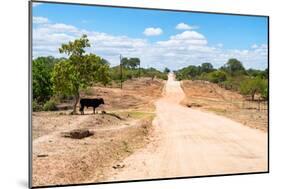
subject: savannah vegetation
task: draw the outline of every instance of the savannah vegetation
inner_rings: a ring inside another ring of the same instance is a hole
[[[64,44],[58,49],[61,54],[66,55],[66,58],[57,58],[50,56],[42,57],[38,57],[32,61],[33,111],[53,111],[57,109],[56,104],[63,99],[70,99],[74,101],[72,114],[76,114],[76,108],[80,98],[81,91],[86,90],[96,84],[102,84],[103,86],[112,85],[119,86],[123,82],[130,79],[142,77],[149,77],[153,80],[155,77],[166,80],[167,78],[167,69],[163,72],[160,71],[154,68],[142,68],[140,59],[136,57],[127,58],[127,57],[122,58],[120,65],[111,67],[109,62],[105,59],[92,53],[86,53],[85,49],[91,46],[89,41],[86,35],[83,35],[82,37]]]
[[[179,70],[175,71],[176,79],[181,80],[203,80],[218,84],[219,86],[224,88],[230,90],[236,91],[253,101],[256,100],[268,100],[268,69],[263,70],[251,69],[246,69],[240,61],[234,58],[228,60],[223,66],[217,69],[213,67],[212,63],[203,63],[198,66],[190,65],[192,66],[185,67]]]

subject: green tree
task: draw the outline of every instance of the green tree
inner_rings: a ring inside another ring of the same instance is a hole
[[[166,67],[165,66],[164,73],[168,74],[169,72],[170,74],[170,69]]]
[[[226,81],[227,77],[227,75],[224,71],[220,70],[216,70],[216,71],[209,73],[209,79],[211,82],[218,83]]]
[[[130,58],[129,61],[130,68],[134,69],[138,67],[139,65],[140,67],[140,59],[138,58]]]
[[[202,63],[201,65],[201,69],[200,70],[202,74],[204,72],[207,73],[214,71],[213,65],[210,63]]]
[[[184,79],[193,79],[191,80],[195,79],[195,77],[199,75],[200,71],[198,67],[193,65],[191,65],[185,68],[183,68],[182,72]]]
[[[268,71],[267,67],[265,70],[259,70],[250,68],[250,69],[247,70],[247,74],[250,76],[255,77],[260,77],[264,79],[267,79],[268,77]]]
[[[240,89],[240,93],[246,95],[250,95],[252,100],[256,99],[255,98],[255,95],[259,93],[262,97],[267,98],[267,90],[268,92],[267,80],[265,80],[259,77],[254,77],[256,78],[251,78],[245,79],[245,80],[241,82]]]
[[[76,98],[73,106],[73,114],[76,114],[76,107],[79,101],[80,97],[80,90],[85,89],[93,84],[94,81],[101,81],[108,76],[108,66],[103,62],[101,58],[93,54],[85,54],[85,48],[90,46],[89,40],[85,34],[80,38],[66,44],[62,44],[61,48],[59,49],[60,53],[65,53],[70,56],[68,60],[62,60],[56,64],[53,71],[52,80],[54,84],[53,89],[56,94],[68,95],[72,95]]]
[[[142,68],[142,70],[141,68],[142,76],[147,77],[151,77],[152,81],[155,78],[164,79],[162,80],[167,80],[167,74],[165,74],[165,73],[158,70],[154,68],[151,67],[146,69]]]
[[[97,81],[101,82],[104,86],[105,86],[111,82],[110,73],[110,69],[109,62],[107,60],[103,59],[100,60],[102,61],[98,61],[96,62],[97,64],[97,68],[95,69],[96,73],[94,76],[94,80]]]
[[[52,88],[51,73],[55,64],[56,60],[54,57],[49,56],[47,57],[39,57],[32,61],[32,81],[33,99],[37,101],[35,102],[43,103],[49,99],[52,95],[53,93]]]
[[[245,69],[242,63],[238,60],[234,58],[230,59],[229,59],[227,63],[222,67],[222,71],[223,70],[227,72],[232,75],[245,74]]]
[[[269,77],[269,71],[267,67],[264,71],[264,78],[268,79]]]
[[[121,63],[123,67],[127,68],[129,65],[129,59],[127,57],[123,57],[121,60]]]
[[[268,81],[266,78],[263,82],[263,85],[261,93],[261,97],[264,99],[268,100],[268,94],[269,96],[268,87]]]
[[[248,76],[246,75],[241,75],[233,76],[227,75],[227,79],[223,82],[221,86],[222,86],[226,89],[228,90],[232,90],[239,91],[240,86],[241,82],[248,78]]]
[[[140,63],[140,59],[138,58],[129,58],[126,57],[122,58],[121,62],[124,68],[132,69],[136,69],[138,65],[139,67]]]

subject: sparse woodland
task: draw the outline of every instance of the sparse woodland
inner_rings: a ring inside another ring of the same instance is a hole
[[[176,77],[179,80],[183,80],[187,79],[192,80],[202,80],[209,81],[213,83],[217,83],[219,86],[224,88],[228,90],[238,91],[239,93],[243,95],[250,100],[268,100],[268,69],[263,70],[249,69],[245,69],[242,63],[238,60],[233,58],[228,60],[221,68],[215,69],[211,63],[203,63],[199,66],[191,66],[185,67],[179,70],[175,71]]]

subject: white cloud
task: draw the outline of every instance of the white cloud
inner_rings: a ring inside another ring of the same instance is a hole
[[[258,48],[258,45],[257,44],[254,44],[250,47],[254,49]]]
[[[157,36],[162,34],[163,32],[161,28],[157,28],[149,27],[151,28],[146,28],[143,33],[144,35],[149,36]]]
[[[176,29],[181,30],[191,30],[199,28],[196,26],[191,26],[187,24],[183,23],[180,23],[176,25]]]
[[[43,17],[33,17],[33,23],[36,24],[44,24],[49,22],[47,18]]]
[[[35,7],[36,7],[42,4],[43,3],[33,2],[32,1],[32,6]]]
[[[149,42],[148,40],[139,38],[132,38],[125,36],[110,35],[110,34],[81,29],[74,26],[61,23],[52,23],[46,18],[41,17],[40,22],[41,24],[34,25],[33,32],[33,53],[34,57],[51,55],[57,57],[66,56],[58,52],[58,49],[62,43],[66,43],[82,36],[82,34],[86,34],[90,41],[92,47],[87,49],[87,52],[92,52],[106,59],[113,65],[117,65],[119,62],[119,55],[121,54],[125,57],[139,57],[141,60],[141,65],[144,67],[150,67],[152,66],[161,69],[168,67],[171,69],[178,69],[190,65],[197,65],[203,62],[211,62],[215,67],[219,67],[226,63],[229,58],[237,58],[244,64],[246,68],[265,68],[267,63],[267,44],[259,44],[256,48],[242,49],[228,49],[222,48],[223,46],[216,44],[212,46],[208,42],[207,38],[201,33],[194,31],[184,31],[176,35],[170,36],[169,39],[153,42]],[[42,20],[49,21],[42,23]]]
[[[197,40],[205,39],[205,37],[201,34],[197,32],[193,31],[184,31],[183,33],[179,34],[176,35],[171,37],[171,39],[188,39],[188,40],[192,39],[196,40],[199,39]]]
[[[171,46],[176,47],[176,48],[180,46],[183,47],[187,47],[190,45],[207,45],[207,41],[205,37],[201,34],[195,31],[184,31],[184,32],[170,37],[170,39],[165,41],[160,41],[156,42],[160,45],[165,46]]]
[[[75,27],[71,25],[61,24],[60,23],[56,24],[48,25],[50,26],[48,27],[54,31],[59,32],[65,32],[63,31],[72,32],[79,32],[79,30]]]

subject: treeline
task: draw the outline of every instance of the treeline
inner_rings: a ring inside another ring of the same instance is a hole
[[[229,59],[228,62],[221,67],[216,70],[211,63],[204,63],[198,66],[190,65],[192,66],[185,67],[179,70],[175,71],[176,79],[181,80],[187,79],[192,80],[203,80],[208,81],[219,84],[222,87],[228,90],[234,90],[239,92],[244,95],[251,97],[251,100],[255,100],[256,95],[259,99],[268,100],[268,69],[263,70],[251,69],[245,69],[243,65],[239,60],[235,59]]]
[[[167,79],[167,74],[152,68],[145,69],[140,67],[140,58],[123,58],[121,62],[121,66],[110,67],[110,65],[108,61],[94,54],[86,54],[84,49],[91,46],[86,35],[84,35],[79,39],[77,39],[66,44],[62,44],[59,50],[59,52],[67,55],[67,58],[55,58],[51,56],[35,58],[32,62],[32,78],[33,100],[33,110],[38,111],[57,110],[56,105],[59,100],[64,99],[74,99],[73,109],[73,113],[76,114],[76,107],[79,100],[81,91],[85,90],[97,83],[99,83],[105,86],[116,82],[117,84],[126,80],[138,77],[146,77]]]
[[[115,66],[110,68],[110,76],[113,82],[118,83],[123,82],[129,79],[137,78],[142,77],[149,77],[152,79],[157,78],[161,79],[166,80],[168,79],[167,74],[166,72],[162,72],[154,68],[141,68],[143,67],[137,68],[132,68],[124,67],[120,68],[120,66]],[[122,72],[122,76],[121,73]],[[122,68],[122,71],[121,70]]]

